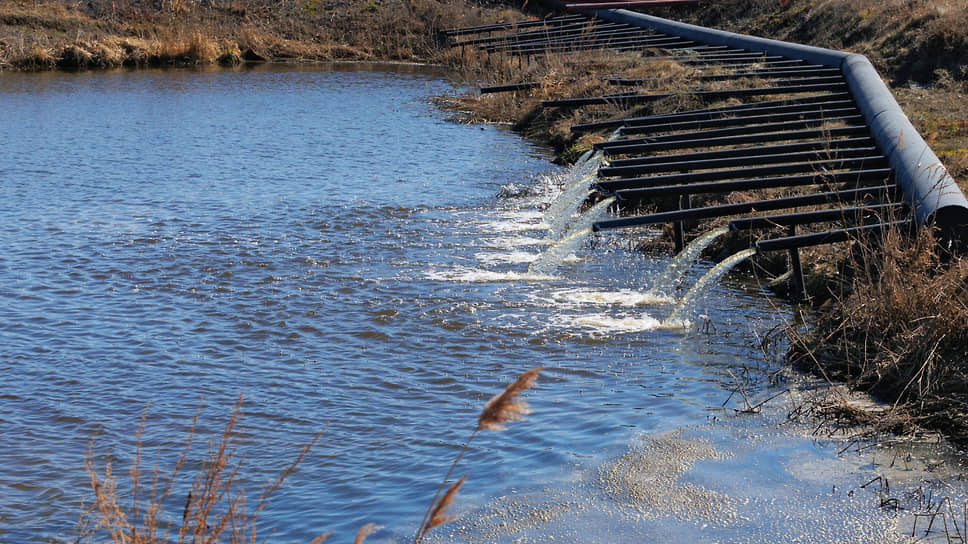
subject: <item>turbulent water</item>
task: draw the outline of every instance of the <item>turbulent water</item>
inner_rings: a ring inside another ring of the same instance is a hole
[[[563,177],[539,150],[500,128],[453,125],[427,102],[432,95],[458,92],[441,74],[420,68],[339,66],[203,72],[149,71],[83,74],[0,74],[0,246],[0,440],[0,542],[42,542],[70,537],[83,501],[92,501],[83,460],[91,442],[98,462],[112,460],[123,492],[142,413],[144,467],[169,466],[180,452],[195,409],[202,406],[190,466],[195,467],[242,393],[245,399],[239,450],[245,457],[239,481],[252,498],[320,431],[322,438],[260,516],[264,534],[285,542],[306,542],[326,529],[345,542],[366,522],[386,526],[367,542],[406,542],[486,400],[527,368],[546,367],[528,398],[534,413],[502,432],[481,432],[456,471],[469,476],[454,511],[462,515],[440,534],[458,540],[642,541],[651,534],[675,541],[829,541],[809,536],[818,516],[852,542],[892,534],[893,520],[868,492],[844,509],[845,494],[830,497],[830,487],[855,488],[877,471],[838,458],[839,447],[796,434],[764,439],[757,419],[730,411],[732,376],[758,364],[757,332],[770,329],[779,316],[755,285],[741,281],[712,287],[701,304],[715,335],[661,327],[674,305],[649,290],[668,260],[635,253],[622,236],[594,235],[539,274],[527,270],[554,239],[543,216],[561,189]],[[809,479],[792,462],[796,457],[824,468],[826,477]],[[187,487],[180,487],[168,510],[178,519]],[[762,460],[748,444],[754,434],[774,461]],[[669,492],[656,495],[653,480]]]

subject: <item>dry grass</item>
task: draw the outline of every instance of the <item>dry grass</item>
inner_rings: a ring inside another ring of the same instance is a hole
[[[190,0],[168,0],[148,2],[94,0],[84,3],[68,3],[55,0],[24,1],[0,0],[0,69],[100,68],[149,65],[236,64],[245,60],[321,61],[326,60],[370,60],[433,61],[439,53],[434,34],[442,27],[475,24],[513,15],[497,9],[471,8],[459,0],[384,0],[378,4],[371,1],[293,0],[262,2],[255,0],[223,0],[209,3]]]
[[[594,144],[605,139],[605,135],[598,133],[576,134],[571,132],[571,126],[581,123],[668,112],[697,104],[688,89],[695,85],[696,72],[680,64],[666,60],[645,58],[639,53],[602,50],[547,54],[524,61],[520,58],[501,54],[486,54],[467,46],[462,54],[451,54],[450,59],[469,83],[485,81],[487,86],[534,81],[538,85],[528,90],[479,95],[475,92],[455,98],[445,97],[437,101],[442,107],[454,113],[454,120],[470,123],[507,123],[528,139],[552,146],[556,150],[558,163],[571,163]],[[578,109],[541,107],[541,101],[575,97],[591,97],[632,91],[646,93],[665,88],[670,84],[678,91],[672,97],[645,105],[629,106],[618,101],[608,104],[583,107]],[[647,79],[656,82],[638,87],[628,87],[609,84],[607,78],[628,79]]]
[[[109,460],[100,466],[94,452],[93,440],[84,461],[94,495],[93,507],[82,516],[77,542],[103,542],[141,544],[169,543],[211,543],[228,541],[233,544],[252,544],[258,541],[258,519],[271,497],[295,470],[318,439],[318,434],[275,479],[263,486],[253,507],[248,506],[246,492],[236,484],[243,458],[237,451],[238,425],[242,417],[242,398],[241,394],[216,444],[211,443],[205,460],[191,482],[187,496],[180,508],[180,521],[173,521],[166,509],[176,502],[174,495],[184,490],[182,469],[193,460],[191,454],[198,417],[196,413],[185,441],[185,448],[170,469],[162,469],[156,464],[150,475],[146,474],[141,464],[141,439],[147,413],[143,415],[136,436],[136,450],[127,474],[124,493],[119,490],[119,480]],[[313,541],[320,542],[326,537],[322,535]],[[147,475],[151,482],[142,482]]]
[[[147,416],[146,410],[136,433],[136,449],[125,480],[116,474],[110,461],[99,464],[92,441],[85,459],[85,466],[94,495],[93,505],[82,512],[73,544],[104,542],[119,544],[215,543],[250,544],[267,541],[259,533],[259,517],[274,494],[303,461],[320,436],[315,437],[276,478],[261,488],[254,506],[248,506],[246,492],[237,485],[244,456],[238,452],[239,423],[243,416],[241,394],[216,443],[210,443],[207,455],[194,476],[183,476],[183,469],[195,462],[191,454],[198,418],[196,413],[185,440],[185,447],[170,469],[162,469],[157,462],[149,475],[142,468],[142,434]],[[456,466],[478,432],[485,429],[500,430],[506,422],[520,419],[529,412],[526,403],[517,398],[532,386],[542,368],[536,368],[526,372],[486,404],[479,417],[477,426],[451,466],[417,531],[414,542],[421,542],[431,530],[454,518],[446,512],[465,480],[465,476],[441,493]],[[370,523],[360,528],[353,540],[358,544],[383,527]],[[308,544],[320,544],[330,536],[323,532]],[[188,488],[187,496],[181,504],[176,497]],[[168,509],[176,508],[180,518],[173,519]],[[186,485],[185,478],[191,477],[191,483]]]
[[[968,66],[964,52],[968,42],[968,35],[964,32],[968,19],[968,4],[959,0],[924,1],[919,0],[727,0],[719,2],[704,3],[702,7],[686,15],[691,22],[734,31],[860,53],[869,56],[878,68],[892,78],[902,81],[913,80],[930,84],[945,76],[963,82],[968,80]]]
[[[941,254],[930,228],[921,228],[913,235],[894,228],[870,240],[856,240],[841,267],[841,280],[827,284],[833,299],[819,310],[813,327],[808,333],[794,335],[790,358],[794,363],[856,388],[872,391],[892,406],[892,413],[941,431],[960,443],[968,443],[968,259]]]

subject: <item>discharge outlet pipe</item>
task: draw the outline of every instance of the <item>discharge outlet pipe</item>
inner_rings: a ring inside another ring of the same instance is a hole
[[[839,69],[845,78],[855,102],[861,111],[877,145],[889,160],[889,164],[919,225],[934,225],[942,231],[942,235],[950,240],[968,241],[968,200],[937,157],[910,122],[868,59],[862,55],[728,32],[670,20],[626,10],[613,9],[587,12],[603,20],[625,23],[711,45],[722,45],[790,58]]]

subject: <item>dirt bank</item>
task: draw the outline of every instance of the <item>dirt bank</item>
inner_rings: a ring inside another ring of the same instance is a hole
[[[271,2],[244,0],[197,2],[190,0],[155,0],[150,2],[93,0],[82,3],[52,1],[28,2],[0,0],[0,69],[67,69],[157,65],[234,64],[247,61],[402,60],[433,61],[439,50],[434,42],[437,28],[466,25],[522,15],[499,8],[479,8],[457,0],[302,0]]]

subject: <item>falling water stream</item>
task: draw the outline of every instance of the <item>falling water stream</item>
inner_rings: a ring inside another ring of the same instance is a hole
[[[697,237],[684,247],[678,254],[674,256],[662,272],[657,276],[652,284],[651,291],[657,295],[672,295],[677,285],[681,283],[684,276],[704,250],[720,236],[728,232],[728,228],[720,227],[709,231]]]
[[[0,373],[0,543],[31,544],[68,540],[92,495],[84,468],[85,451],[112,464],[126,499],[128,469],[140,448],[144,467],[169,467],[185,449],[185,437],[197,410],[199,419],[184,475],[200,466],[240,393],[244,394],[238,483],[254,498],[320,431],[320,440],[260,515],[260,533],[273,542],[308,542],[327,529],[344,543],[366,522],[385,526],[366,543],[407,542],[487,399],[529,367],[545,367],[527,399],[533,412],[501,432],[480,432],[454,472],[468,478],[451,510],[458,518],[434,530],[431,539],[442,542],[905,542],[919,490],[963,504],[961,456],[926,442],[860,449],[842,437],[812,433],[816,422],[789,417],[813,387],[764,358],[760,334],[793,318],[793,311],[769,302],[759,284],[720,265],[672,310],[670,285],[696,279],[694,248],[679,260],[641,254],[620,234],[588,233],[578,224],[607,211],[607,201],[574,220],[602,158],[595,152],[569,172],[552,166],[547,152],[496,126],[470,127],[449,122],[427,99],[462,91],[443,72],[425,67],[338,64],[330,66],[264,66],[212,71],[152,70],[67,74],[0,74],[0,223]],[[886,476],[903,510],[882,509],[878,491],[864,482]],[[735,375],[754,403],[775,397],[757,414],[738,412]],[[189,484],[182,482],[166,506],[166,518],[178,524]],[[699,307],[718,333],[683,325]]]
[[[736,253],[720,262],[695,283],[693,287],[687,292],[666,322],[666,326],[678,326],[685,323],[698,309],[696,305],[707,291],[727,273],[738,264],[756,253],[756,249],[747,249]]]

